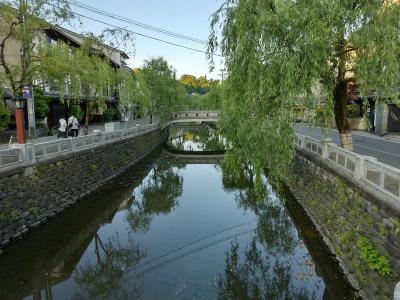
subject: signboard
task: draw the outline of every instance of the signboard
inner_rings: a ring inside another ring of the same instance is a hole
[[[121,124],[118,122],[112,122],[110,123],[105,123],[105,132],[113,132],[117,130],[120,130],[121,128]]]
[[[36,137],[36,126],[35,113],[34,115],[35,109],[33,95],[31,92],[31,87],[29,86],[23,86],[22,90],[23,98],[27,99],[27,103],[28,123],[28,133],[30,138]]]
[[[26,99],[27,99],[31,98],[30,87],[28,86],[24,86],[22,90],[23,94],[22,96]]]

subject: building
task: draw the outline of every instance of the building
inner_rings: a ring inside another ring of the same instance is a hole
[[[59,43],[63,43],[76,48],[81,47],[85,40],[85,37],[81,35],[59,26],[55,26],[44,30],[45,39],[49,44]],[[59,85],[54,84],[50,84],[44,88],[45,95],[51,97],[49,118],[50,126],[58,123],[59,118],[65,115],[65,105],[60,101],[60,96]],[[114,70],[122,68],[126,69],[127,73],[132,71],[127,66],[127,61],[129,57],[125,52],[110,46],[103,44],[97,46],[97,49],[93,49],[94,52],[100,52],[102,56],[106,57],[110,62]],[[112,106],[117,107],[119,99],[119,91],[118,87],[109,86],[107,90],[102,91],[105,97],[107,107]],[[96,122],[104,122],[104,107],[94,106],[91,112],[91,121]],[[81,108],[85,111],[86,110],[84,93],[82,93],[79,100]],[[65,84],[65,90],[64,98],[68,98],[68,84]],[[85,90],[83,86],[81,90]]]
[[[32,57],[38,56],[37,45],[43,45],[43,43],[54,44],[60,43],[70,47],[80,48],[87,38],[82,35],[61,27],[48,25],[50,26],[41,30],[39,34],[36,34],[33,43]],[[68,99],[70,95],[67,82],[65,85],[64,95],[60,95],[59,85],[54,82],[44,83],[37,83],[34,78],[34,83],[39,86],[43,90],[43,94],[51,99],[49,103],[48,124],[51,127],[56,127],[58,123],[59,118],[67,114],[67,104],[60,101],[61,98]],[[96,53],[102,57],[107,58],[114,70],[124,69],[128,72],[132,72],[127,66],[128,55],[123,51],[104,44],[93,44],[90,52]],[[10,38],[4,43],[3,50],[6,65],[15,70],[20,70],[23,62],[22,47],[22,43],[16,39]],[[5,74],[5,70],[0,63],[0,80],[1,88],[4,89],[3,95],[8,96],[3,98],[4,104],[13,112],[15,108],[11,99],[14,89],[9,85],[7,80],[1,80]],[[106,107],[114,106],[118,110],[119,94],[119,86],[110,86],[101,92],[103,98],[105,99]],[[91,111],[91,121],[95,122],[104,121],[104,107],[95,105]],[[86,101],[85,92],[88,87],[82,86],[80,95],[74,95],[74,105],[78,105],[85,111],[86,107],[85,102]],[[1,12],[0,16],[1,26],[9,26],[6,22],[12,20],[5,17],[5,13]],[[20,72],[15,71],[15,78],[20,79]]]

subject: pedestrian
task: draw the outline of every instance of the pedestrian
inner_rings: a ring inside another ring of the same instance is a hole
[[[57,138],[67,138],[67,123],[65,118],[63,116],[60,120],[59,118],[59,124]]]
[[[70,136],[74,137],[78,137],[79,131],[79,122],[77,118],[73,115],[71,115],[68,119],[68,127],[70,131]]]

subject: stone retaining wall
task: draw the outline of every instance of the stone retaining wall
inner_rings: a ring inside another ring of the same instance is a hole
[[[99,188],[102,184],[116,176],[143,158],[163,142],[163,133],[158,129],[142,135],[87,149],[78,152],[60,156],[48,161],[34,164],[32,176],[24,176],[24,169],[22,168],[1,176],[0,181],[0,249],[11,241],[19,238],[26,233],[73,204],[80,199]]]
[[[394,288],[400,277],[400,211],[386,205],[381,199],[360,188],[356,182],[346,176],[328,167],[317,158],[299,149],[292,170],[292,175],[288,181],[289,188],[299,202],[303,206],[323,237],[327,245],[335,255],[353,287],[359,291],[360,296],[366,299],[393,299]]]

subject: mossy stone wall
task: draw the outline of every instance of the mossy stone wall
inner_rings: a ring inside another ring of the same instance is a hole
[[[299,151],[296,157],[287,183],[295,197],[305,209],[315,224],[333,253],[335,254],[351,283],[359,292],[360,296],[366,299],[393,299],[393,293],[395,285],[400,279],[400,213],[394,209],[386,205],[383,200],[363,190],[353,181],[326,166],[316,158],[303,152]]]
[[[25,176],[23,169],[0,178],[0,248],[43,223],[49,218],[53,217],[98,188],[107,181],[118,175],[143,158],[163,142],[163,132],[158,129],[130,139],[126,139],[55,158],[49,161],[38,163],[33,166],[33,176]]]

